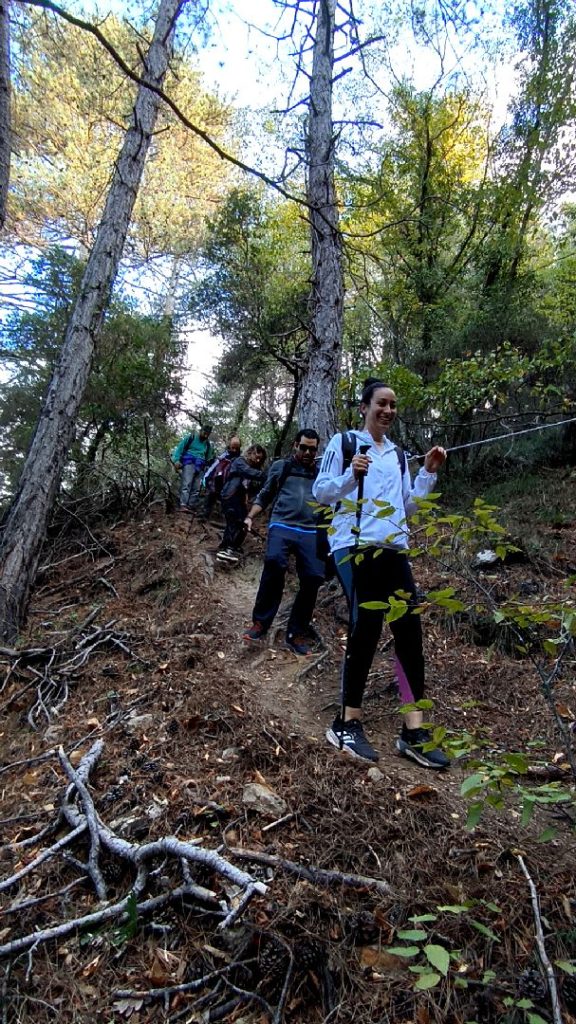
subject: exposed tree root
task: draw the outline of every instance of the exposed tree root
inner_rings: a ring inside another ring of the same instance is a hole
[[[70,831],[24,866],[0,883],[0,891],[4,891],[18,884],[47,860],[53,858],[81,837],[89,842],[88,860],[84,863],[70,857],[67,862],[72,863],[90,878],[100,902],[107,902],[107,889],[100,861],[104,849],[129,865],[136,876],[129,890],[121,900],[74,919],[24,935],[0,946],[0,957],[8,957],[37,946],[113,920],[121,921],[149,914],[170,903],[181,900],[191,901],[220,918],[219,928],[228,928],[241,916],[255,895],[266,893],[267,886],[238,868],[214,851],[168,836],[140,845],[121,838],[101,821],[88,788],[89,777],[101,757],[104,745],[101,740],[95,742],[75,770],[61,747],[59,751],[59,759],[70,781],[55,823],[37,834],[33,840],[36,844],[49,831],[57,831],[67,824]],[[155,861],[167,859],[177,865],[184,884],[173,884],[168,892],[143,898],[153,874],[151,868]],[[208,870],[226,880],[226,898],[193,880],[192,868]]]
[[[132,650],[135,640],[122,631],[115,629],[115,620],[111,620],[101,627],[92,627],[93,620],[101,610],[101,606],[91,612],[85,620],[67,633],[65,637],[50,647],[21,649],[0,647],[0,659],[10,662],[8,671],[0,688],[0,692],[4,691],[9,681],[18,678],[25,680],[24,685],[12,693],[9,698],[0,708],[0,712],[5,712],[26,694],[35,690],[35,696],[28,712],[28,722],[35,731],[43,720],[49,724],[68,700],[70,685],[82,671],[91,657],[102,650],[116,647],[129,657],[149,668],[149,663]]]

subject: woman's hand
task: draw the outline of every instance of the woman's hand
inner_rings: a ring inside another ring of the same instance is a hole
[[[447,456],[446,450],[440,446],[435,446],[427,452],[424,461],[424,467],[427,472],[432,473],[436,473],[439,468],[445,463]]]
[[[351,464],[355,479],[358,480],[367,473],[371,460],[369,455],[356,453],[352,459]]]

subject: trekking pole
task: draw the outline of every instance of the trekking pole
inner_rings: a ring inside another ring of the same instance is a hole
[[[353,564],[359,545],[361,524],[363,495],[364,491],[365,471],[359,474],[358,481],[354,533],[355,531],[352,560]],[[352,579],[350,592],[348,634],[348,644],[354,625],[354,609],[356,598],[356,589],[353,565],[352,566]],[[341,720],[344,726],[346,706],[343,686],[342,691]],[[370,448],[368,444],[359,445],[358,454],[362,455],[366,455]],[[340,750],[343,750],[343,742],[344,728],[340,734]]]

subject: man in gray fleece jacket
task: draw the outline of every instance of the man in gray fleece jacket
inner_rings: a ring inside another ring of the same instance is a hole
[[[292,607],[287,625],[286,644],[295,654],[308,655],[313,634],[311,623],[318,591],[325,574],[325,564],[316,553],[316,523],[313,502],[312,488],[316,475],[315,458],[318,451],[319,437],[315,430],[301,429],[296,436],[290,458],[276,461],[272,466],[266,482],[256,497],[245,522],[249,531],[252,526],[252,521],[262,510],[271,507],[267,547],[263,570],[252,616],[254,624],[243,633],[245,642],[258,642],[262,640],[273,622],[281,602],[290,554],[294,553],[300,586]]]

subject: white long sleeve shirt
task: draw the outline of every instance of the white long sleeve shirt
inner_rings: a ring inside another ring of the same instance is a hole
[[[381,450],[376,446],[371,435],[365,431],[353,430],[357,440],[356,453],[361,445],[370,445],[368,453],[371,463],[364,479],[364,500],[360,524],[360,544],[404,549],[409,547],[407,519],[417,509],[414,499],[426,497],[434,488],[437,476],[421,467],[413,483],[407,465],[403,474],[394,444],[385,436]],[[335,513],[332,524],[333,532],[328,534],[331,551],[353,546],[355,542],[356,511],[346,507],[349,502],[356,502],[358,497],[358,485],[351,465],[343,473],[342,434],[336,434],[330,441],[323,456],[319,472],[313,486],[313,495],[319,503],[334,506],[339,502],[345,503]],[[384,501],[394,509],[389,516],[377,518]]]

